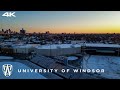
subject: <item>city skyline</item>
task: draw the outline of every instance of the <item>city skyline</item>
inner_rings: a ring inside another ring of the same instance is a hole
[[[43,33],[44,32],[49,31],[52,33],[88,33],[120,33],[120,12],[118,11],[15,11],[16,17],[2,17],[2,14],[6,12],[4,11],[0,11],[0,30],[3,29],[9,29],[9,28],[13,30],[18,32],[21,28],[23,28],[28,32],[32,33],[33,32],[39,32]]]

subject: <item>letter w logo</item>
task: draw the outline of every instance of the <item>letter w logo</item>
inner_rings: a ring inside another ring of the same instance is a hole
[[[3,74],[7,77],[11,76],[13,70],[13,66],[10,64],[4,64],[2,67]]]

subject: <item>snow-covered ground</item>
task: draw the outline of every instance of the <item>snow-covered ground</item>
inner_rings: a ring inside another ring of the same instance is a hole
[[[66,59],[69,60],[77,60],[79,58],[75,56],[70,56]]]
[[[89,59],[87,60],[88,59],[83,60],[83,68],[88,69],[104,69],[104,73],[99,74],[103,77],[111,79],[120,79],[120,57],[112,56],[105,56],[91,55]]]
[[[1,68],[0,73],[0,79],[47,79],[45,77],[38,73],[33,72],[31,73],[20,73],[19,74],[18,69],[31,69],[29,67],[24,64],[17,62],[0,62],[0,70]],[[2,65],[4,64],[11,64],[13,67],[13,71],[11,75],[11,76],[8,77],[4,76],[2,69]]]
[[[0,59],[3,59],[1,60],[6,59],[13,59],[13,57],[5,56],[0,56]]]

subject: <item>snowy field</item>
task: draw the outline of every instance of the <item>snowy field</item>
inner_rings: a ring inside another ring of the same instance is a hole
[[[18,69],[31,69],[29,67],[21,63],[17,62],[0,62],[0,70],[1,68],[0,73],[0,79],[47,79],[45,77],[38,73],[32,72],[34,73],[18,73]],[[11,64],[13,67],[13,71],[11,75],[12,76],[6,77],[5,77],[2,71],[2,65],[4,64]]]
[[[83,62],[83,68],[88,69],[104,69],[104,73],[99,74],[103,77],[111,79],[120,79],[120,57],[110,56],[104,56],[92,55],[87,59],[89,60],[85,59]]]

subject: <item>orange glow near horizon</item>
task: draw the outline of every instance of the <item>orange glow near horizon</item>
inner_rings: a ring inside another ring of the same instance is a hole
[[[107,27],[109,28],[105,27],[95,27],[91,28],[93,27],[89,28],[90,27],[86,28],[79,28],[75,27],[77,28],[73,27],[69,27],[71,28],[28,28],[30,34],[31,33],[35,32],[39,33],[37,32],[44,33],[46,31],[50,31],[50,33],[75,33],[73,32],[78,33],[120,33],[120,27]]]

